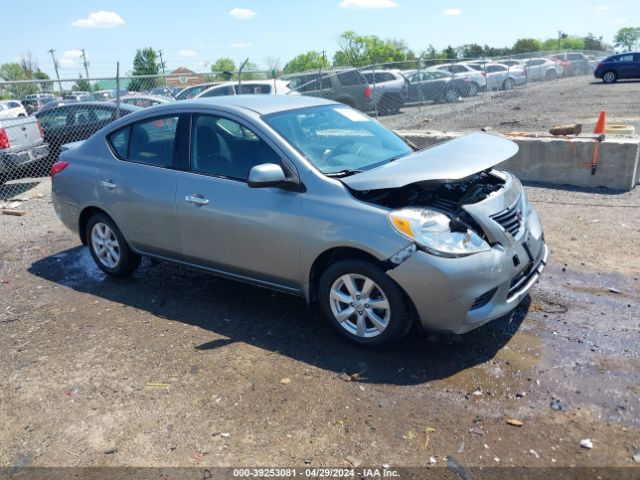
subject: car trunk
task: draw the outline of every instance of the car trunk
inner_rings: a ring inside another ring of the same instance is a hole
[[[33,146],[43,143],[40,129],[36,118],[32,117],[18,118],[20,119],[4,120],[0,121],[0,128],[3,128],[9,141],[9,151],[20,151]]]

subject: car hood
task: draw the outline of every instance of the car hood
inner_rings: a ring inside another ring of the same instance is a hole
[[[515,142],[493,135],[481,133],[474,133],[432,146],[370,170],[340,179],[349,187],[357,191],[395,188],[399,188],[409,184],[424,181],[453,181],[461,179],[490,168],[514,156],[518,151],[519,147]]]

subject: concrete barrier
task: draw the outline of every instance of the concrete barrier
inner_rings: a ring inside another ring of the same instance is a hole
[[[596,175],[591,175],[591,166],[596,142],[592,136],[580,136],[573,138],[540,136],[536,138],[528,137],[506,137],[515,141],[520,147],[519,152],[511,159],[496,167],[513,172],[522,180],[557,185],[566,185],[590,188],[604,187],[609,189],[627,191],[632,190],[636,184],[640,183],[640,137],[608,137],[600,145]],[[427,131],[398,131],[398,133],[420,147],[426,147],[464,135],[462,133]]]

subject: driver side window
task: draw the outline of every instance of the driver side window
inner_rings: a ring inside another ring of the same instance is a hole
[[[279,155],[253,132],[243,125],[230,119],[212,115],[198,114],[193,117],[191,129],[191,171],[206,174],[244,181],[248,179],[249,172],[253,166],[268,163],[281,164]]]

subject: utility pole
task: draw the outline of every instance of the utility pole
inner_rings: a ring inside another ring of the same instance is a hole
[[[58,64],[55,58],[54,54],[55,50],[51,49],[47,52],[51,54],[53,61],[57,79],[59,84],[61,94],[63,90],[62,87],[59,75],[58,68]]]
[[[85,49],[81,49],[83,59],[83,63],[85,70],[87,80],[89,79],[89,75],[88,68],[89,63],[87,61],[86,56]]]
[[[160,66],[162,70],[163,75],[165,75],[165,64],[163,60],[163,51],[159,49],[158,54],[160,58]]]

